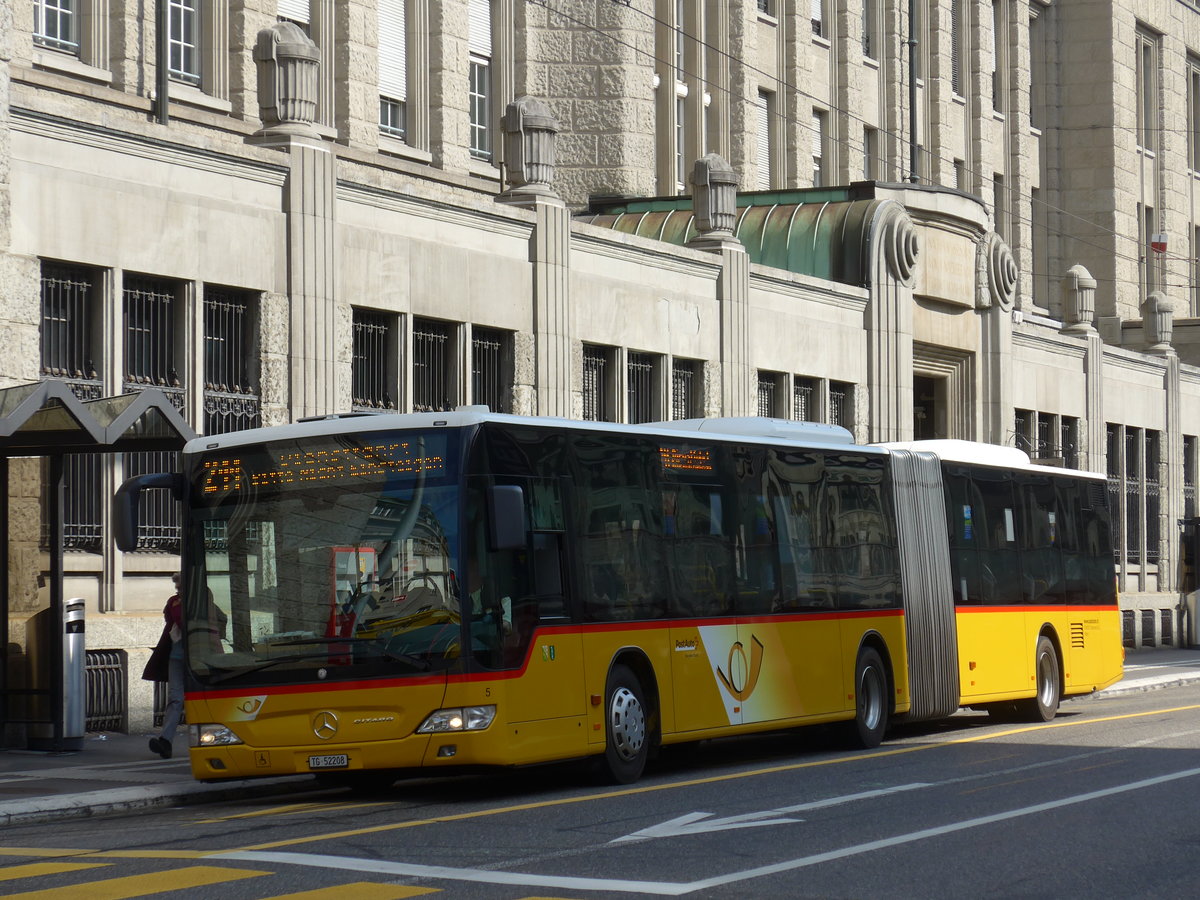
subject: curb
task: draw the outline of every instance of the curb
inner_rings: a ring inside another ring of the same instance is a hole
[[[220,785],[183,782],[178,784],[120,788],[41,797],[33,799],[0,803],[0,827],[23,824],[35,824],[57,820],[105,816],[149,808],[173,805],[195,805],[226,800],[270,796],[287,793],[298,793],[321,789],[320,785],[306,776],[284,776],[277,778],[232,782]]]

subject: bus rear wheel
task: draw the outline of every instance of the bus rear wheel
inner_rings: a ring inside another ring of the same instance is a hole
[[[848,726],[848,737],[853,746],[865,749],[872,749],[881,743],[887,727],[889,711],[888,680],[884,665],[878,652],[873,647],[863,647],[859,653],[856,665],[855,684],[856,712],[855,718]]]
[[[626,666],[617,665],[611,671],[606,692],[606,743],[605,760],[607,772],[613,782],[627,784],[637,781],[644,769],[649,751],[648,718],[641,685],[634,673]]]
[[[1059,705],[1061,694],[1061,682],[1058,658],[1053,642],[1045,635],[1041,635],[1038,640],[1035,655],[1035,675],[1037,692],[1035,697],[1019,701],[1016,703],[1018,713],[1022,719],[1035,722],[1046,722],[1055,718]]]

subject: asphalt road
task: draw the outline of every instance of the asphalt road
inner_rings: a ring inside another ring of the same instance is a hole
[[[654,896],[733,898],[1190,897],[1200,895],[1200,684],[1067,702],[1054,722],[1040,726],[995,724],[984,714],[964,712],[939,725],[901,729],[876,751],[845,752],[818,730],[702,744],[670,751],[633,787],[599,786],[580,765],[543,768],[500,776],[411,781],[368,797],[336,792],[150,811],[134,816],[10,827],[0,834],[0,892],[9,896],[115,898],[171,891],[170,896],[257,898],[284,896],[374,898],[422,896],[496,900]]]

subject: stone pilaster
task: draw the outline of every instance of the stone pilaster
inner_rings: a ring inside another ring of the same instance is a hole
[[[913,281],[919,250],[915,227],[903,207],[893,201],[884,200],[874,209],[869,230],[870,237],[864,275],[870,294],[866,315],[868,357],[867,378],[870,400],[868,415],[870,440],[875,441],[907,440],[912,438],[913,387],[912,382],[913,358]]]

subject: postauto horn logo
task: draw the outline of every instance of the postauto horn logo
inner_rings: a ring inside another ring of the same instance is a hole
[[[748,664],[744,644],[737,640],[731,647],[727,664],[728,674],[718,666],[716,673],[722,684],[732,697],[739,701],[746,701],[754,691],[761,673],[764,651],[764,646],[755,636],[751,636],[750,658]]]

